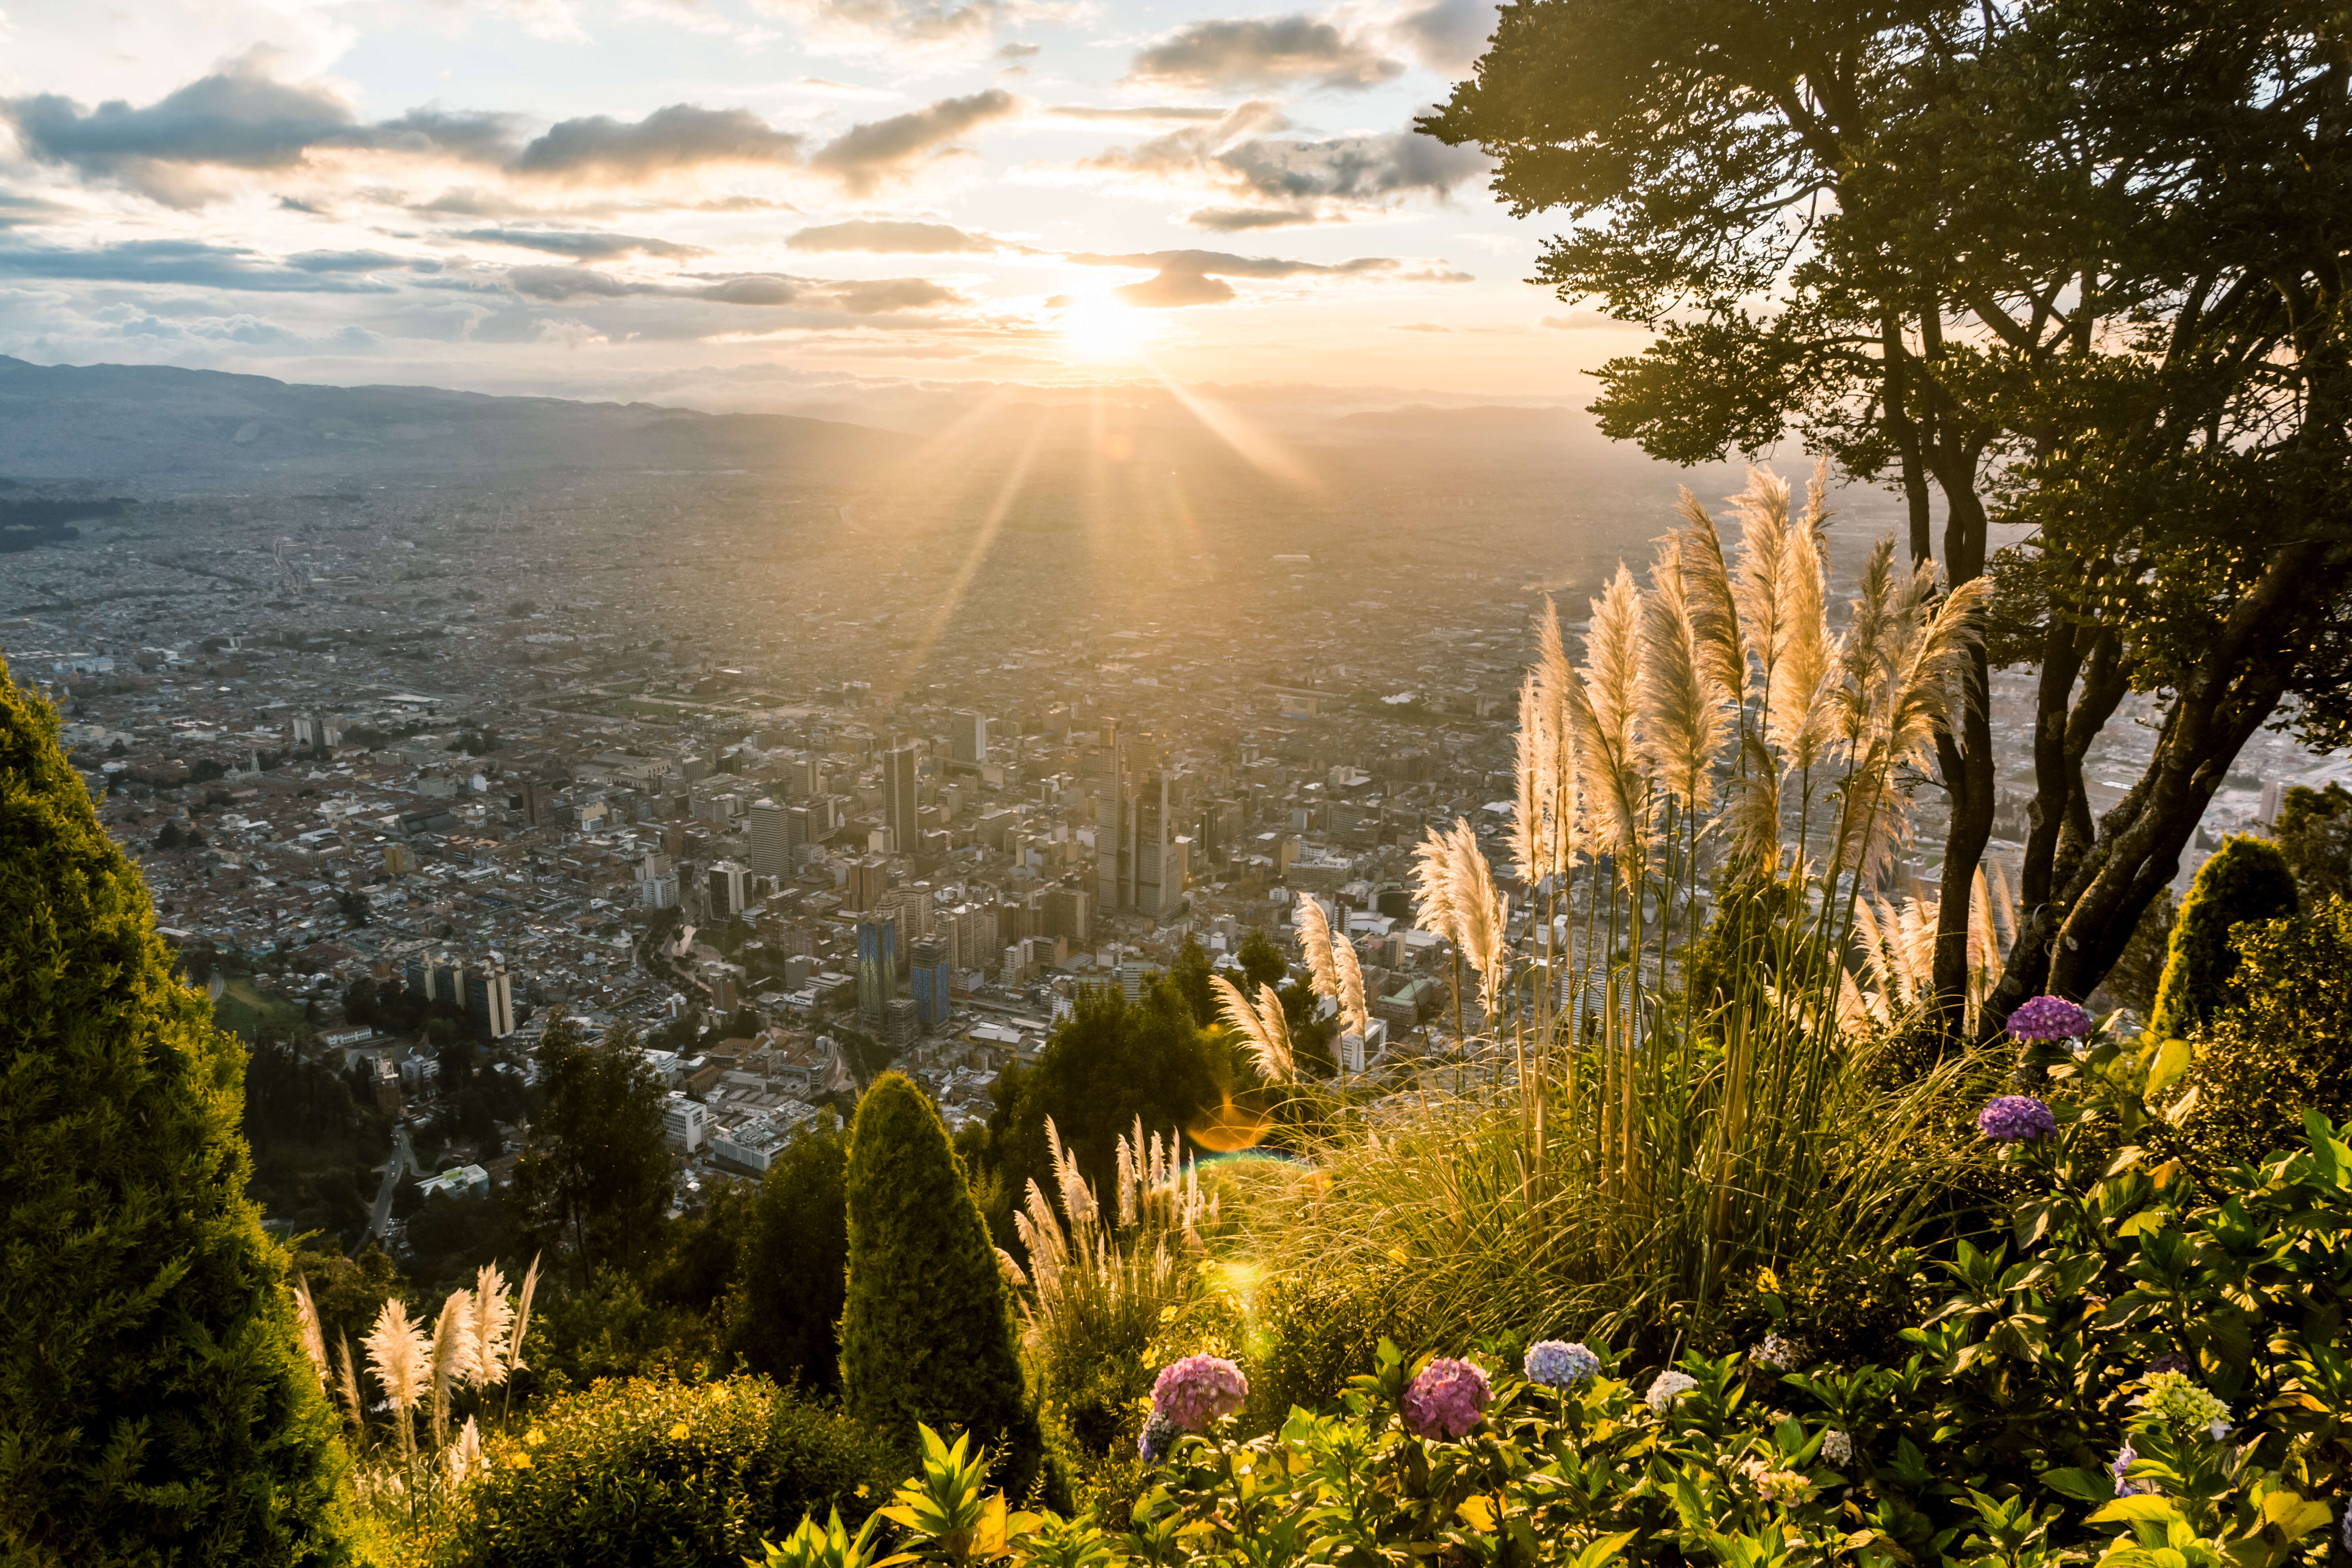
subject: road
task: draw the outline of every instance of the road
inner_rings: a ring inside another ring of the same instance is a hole
[[[393,1202],[401,1176],[415,1164],[405,1122],[395,1123],[394,1144],[392,1161],[388,1165],[373,1210],[368,1234],[369,1239],[381,1239],[390,1217]]]

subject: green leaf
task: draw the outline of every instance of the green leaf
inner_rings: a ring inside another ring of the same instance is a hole
[[[2141,1495],[2113,1500],[2089,1515],[2089,1521],[2095,1523],[2123,1522],[2167,1522],[2179,1518],[2177,1505],[2168,1498]]]
[[[2115,1488],[2112,1477],[2106,1471],[2089,1471],[2074,1468],[2050,1469],[2041,1473],[2039,1479],[2045,1488],[2065,1497],[2086,1503],[2101,1504],[2114,1500]]]
[[[2183,1075],[2191,1064],[2193,1052],[2189,1041],[2179,1038],[2165,1040],[2158,1049],[2148,1073],[2146,1094],[2152,1099]]]

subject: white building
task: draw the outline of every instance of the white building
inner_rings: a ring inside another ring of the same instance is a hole
[[[711,1120],[708,1106],[674,1091],[667,1098],[665,1109],[665,1138],[670,1146],[690,1155],[699,1151],[710,1136]]]
[[[490,1189],[488,1171],[478,1163],[450,1170],[415,1184],[426,1198],[442,1195],[467,1197],[485,1197]]]

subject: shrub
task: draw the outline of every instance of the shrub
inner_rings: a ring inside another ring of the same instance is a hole
[[[849,1275],[841,1337],[845,1389],[851,1414],[909,1450],[920,1423],[940,1431],[969,1431],[982,1447],[1003,1446],[999,1468],[1004,1485],[1019,1495],[1035,1479],[1043,1441],[1024,1390],[1010,1293],[987,1230],[934,1107],[904,1076],[887,1072],[866,1092],[855,1118],[846,1173]]]
[[[835,1119],[828,1112],[800,1131],[765,1173],[744,1243],[736,1287],[729,1303],[727,1345],[751,1370],[821,1393],[835,1393],[840,1387],[838,1326],[845,1300],[848,1241],[846,1205],[846,1140]]]
[[[250,1154],[239,1131],[245,1057],[236,1041],[213,1026],[205,999],[174,983],[140,876],[99,826],[88,792],[57,744],[55,713],[12,685],[0,663],[0,1554],[10,1562],[325,1563],[351,1556],[335,1421],[298,1340],[285,1253],[266,1237],[247,1191]]]
[[[2299,785],[2287,788],[2274,828],[2277,842],[2306,900],[2352,896],[2352,793],[2339,784],[2331,784],[2323,791]]]
[[[2210,1027],[2195,1037],[2196,1056],[2186,1082],[2199,1096],[2182,1123],[2182,1132],[2202,1156],[2221,1165],[2253,1162],[2299,1139],[2303,1109],[2315,1107],[2334,1120],[2352,1113],[2352,903],[2332,898],[2304,918],[2239,928],[2235,944],[2237,963],[2222,1006]]]
[[[2151,1013],[2150,1030],[2158,1039],[2183,1038],[2210,1019],[2224,999],[2226,985],[2237,962],[2229,939],[2232,926],[2294,914],[2298,902],[2294,878],[2279,848],[2265,839],[2233,834],[2199,870],[2176,920],[2168,948],[2168,958]]]
[[[660,1378],[610,1382],[545,1402],[513,1431],[488,1443],[487,1474],[468,1493],[439,1558],[444,1568],[622,1565],[713,1564],[757,1553],[761,1536],[782,1537],[807,1512],[836,1509],[856,1521],[886,1498],[900,1459],[891,1447],[835,1409],[803,1402],[762,1378],[739,1376],[697,1386]]]

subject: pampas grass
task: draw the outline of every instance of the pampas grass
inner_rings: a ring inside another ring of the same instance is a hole
[[[1297,898],[1296,923],[1302,952],[1309,970],[1311,987],[1318,994],[1337,999],[1339,987],[1334,952],[1333,936],[1328,917],[1318,900],[1304,893]]]
[[[473,1342],[474,1382],[486,1387],[502,1384],[509,1375],[508,1338],[515,1317],[508,1298],[506,1283],[495,1262],[480,1268],[472,1297],[473,1312],[469,1325]]]
[[[474,1307],[471,1291],[460,1288],[448,1295],[437,1319],[428,1354],[428,1371],[431,1429],[436,1449],[446,1443],[451,1393],[470,1381],[478,1365],[473,1330]]]
[[[1296,1077],[1296,1065],[1286,1017],[1278,994],[1271,984],[1261,985],[1261,1005],[1255,1005],[1223,974],[1212,973],[1209,980],[1219,1001],[1223,1020],[1244,1037],[1260,1077],[1269,1084],[1291,1082]]]
[[[411,1413],[426,1395],[431,1371],[430,1344],[421,1325],[411,1321],[404,1304],[396,1299],[386,1301],[362,1342],[368,1354],[369,1369],[392,1408],[404,1454],[414,1454],[415,1439]]]
[[[304,1350],[320,1377],[322,1389],[331,1389],[332,1382],[320,1320],[306,1277],[297,1270],[293,1279],[293,1291],[297,1311],[299,1334]]]

